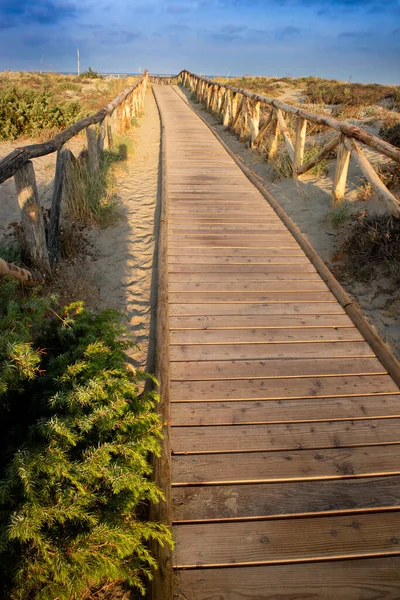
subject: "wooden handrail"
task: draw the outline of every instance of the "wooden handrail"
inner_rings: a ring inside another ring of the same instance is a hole
[[[338,145],[338,155],[332,193],[333,197],[333,206],[340,204],[344,197],[350,156],[355,159],[364,175],[371,184],[378,198],[395,217],[400,218],[400,202],[387,188],[365,156],[357,142],[361,142],[367,146],[400,164],[400,149],[360,128],[327,116],[317,114],[287,104],[276,99],[263,96],[200,76],[185,70],[178,75],[178,79],[196,95],[199,101],[205,103],[207,108],[222,115],[224,125],[236,131],[241,140],[248,138],[251,148],[260,147],[261,138],[266,137],[264,145],[269,161],[273,161],[278,148],[279,132],[283,135],[286,149],[292,166],[293,178],[297,180],[320,161],[333,149]],[[303,165],[307,121],[312,123],[325,126],[337,132],[333,139],[324,146],[314,159]],[[295,144],[292,140],[283,113],[295,115],[297,119]],[[260,128],[260,105],[267,105],[271,110],[264,125]]]
[[[144,101],[148,80],[147,70],[140,79],[117,95],[115,99],[95,114],[84,118],[66,129],[47,142],[18,148],[0,161],[0,184],[14,175],[23,226],[24,245],[32,263],[41,273],[49,272],[54,265],[57,257],[59,246],[61,205],[64,192],[68,193],[64,185],[68,171],[73,170],[76,160],[71,152],[63,147],[66,142],[86,128],[88,151],[87,165],[92,179],[94,180],[99,169],[101,153],[112,145],[113,132],[123,132],[130,125],[132,116],[137,115],[144,105]],[[49,154],[57,151],[57,158],[49,226],[47,231],[36,183],[34,167],[30,159]],[[101,123],[99,134],[93,125]]]
[[[296,115],[313,123],[326,126],[363,143],[394,160],[400,164],[400,149],[370,133],[360,128],[338,120],[334,118],[306,111],[298,107],[292,106],[273,98],[252,93],[244,89],[230,86],[202,76],[197,75],[185,70],[178,75],[178,79],[182,79],[185,74],[212,85],[229,90],[236,94],[240,94],[255,101],[267,104],[290,114]]]
[[[125,89],[117,95],[115,99],[93,115],[82,119],[61,132],[48,141],[40,144],[33,144],[18,148],[9,154],[0,161],[0,184],[12,176],[25,164],[31,159],[46,155],[57,151],[69,140],[87,127],[101,122],[109,115],[141,84],[144,79],[148,77],[147,72],[133,85]]]

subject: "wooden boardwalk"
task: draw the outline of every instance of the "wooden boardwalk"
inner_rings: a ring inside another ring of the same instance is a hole
[[[177,598],[189,600],[393,600],[400,599],[400,391],[288,230],[210,131],[172,87],[154,87],[165,127],[166,169],[166,192],[168,203],[168,278],[170,341],[172,485]]]

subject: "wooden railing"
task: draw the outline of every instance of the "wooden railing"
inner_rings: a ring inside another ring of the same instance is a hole
[[[129,126],[132,118],[142,110],[148,81],[148,73],[146,73],[131,86],[122,91],[113,101],[92,116],[86,117],[63,131],[46,143],[29,145],[16,149],[0,161],[0,184],[14,175],[21,213],[24,241],[24,245],[34,266],[43,272],[49,271],[56,260],[59,245],[61,202],[63,194],[66,171],[74,161],[72,153],[63,147],[65,143],[83,130],[86,130],[89,168],[93,176],[99,168],[101,153],[112,146],[113,135],[124,132]],[[38,195],[34,168],[31,159],[49,154],[57,151],[57,157],[49,226],[46,237],[45,222]],[[100,125],[99,130],[94,126]]]
[[[169,76],[149,75],[149,83],[153,84],[162,85],[170,85],[177,84],[178,82],[178,77],[180,76]]]
[[[275,158],[278,149],[279,133],[283,136],[287,153],[290,158],[294,179],[298,179],[322,160],[337,147],[337,160],[332,192],[334,207],[341,203],[344,197],[350,156],[356,160],[361,171],[371,185],[377,197],[394,216],[400,217],[400,203],[384,184],[362,149],[360,142],[388,158],[400,163],[400,149],[358,127],[327,116],[319,115],[268,97],[255,94],[240,88],[236,88],[184,70],[178,76],[179,81],[186,87],[211,111],[221,115],[223,124],[236,132],[242,140],[249,140],[250,147],[260,149],[262,141],[269,162]],[[325,126],[337,133],[320,151],[313,159],[304,164],[304,157],[307,123]],[[295,139],[293,141],[283,114],[296,115]],[[264,107],[263,122],[260,121],[260,107]]]

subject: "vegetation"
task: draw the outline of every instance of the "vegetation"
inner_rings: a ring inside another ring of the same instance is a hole
[[[338,229],[347,221],[352,217],[351,203],[345,200],[343,203],[330,211],[325,218],[325,222],[333,228]]]
[[[393,145],[400,148],[400,121],[393,126],[385,127],[381,128],[379,133],[382,138]]]
[[[347,268],[352,276],[356,278],[372,278],[376,269],[384,270],[400,283],[400,220],[390,215],[369,215],[366,211],[354,216],[355,222],[350,231],[343,241],[339,253],[347,255]]]
[[[88,70],[80,74],[80,78],[85,79],[101,79],[104,77],[103,76],[96,72],[92,70],[90,66],[89,66]]]
[[[327,80],[316,78],[310,78],[306,81],[305,92],[308,102],[312,103],[331,104],[335,105],[346,104],[355,107],[366,106],[375,104],[387,97],[393,98],[395,103],[400,103],[400,86],[385,86],[377,84],[370,84],[348,83],[332,80]]]
[[[18,73],[10,72],[0,74],[0,140],[13,140],[23,136],[31,136],[41,141],[52,138],[56,133],[72,124],[81,118],[101,108],[113,99],[122,89],[132,84],[135,78],[109,80],[105,80],[90,69],[90,74],[86,73],[80,77],[46,73]]]
[[[22,135],[36,136],[44,130],[56,131],[69,126],[81,117],[81,109],[77,101],[60,103],[55,102],[51,92],[46,90],[38,91],[19,88],[15,86],[10,86],[1,91],[0,96],[0,140],[13,140]]]
[[[282,179],[292,177],[293,173],[293,169],[291,160],[284,146],[279,148],[279,149],[271,164],[273,166],[276,179]],[[326,157],[328,158],[323,159],[307,172],[305,176],[312,176],[317,177],[325,175],[328,170],[328,160],[330,156]],[[304,152],[303,164],[305,164],[314,158],[319,153],[322,148],[322,144],[314,143],[306,146]]]
[[[279,96],[283,90],[289,88],[303,90],[307,103],[330,105],[339,105],[344,104],[354,107],[373,105],[386,98],[393,98],[394,104],[400,104],[400,86],[387,86],[376,84],[366,84],[343,82],[313,77],[304,77],[295,79],[290,77],[279,78],[257,77],[250,77],[246,76],[239,78],[218,79],[218,81],[259,94],[274,97]]]
[[[0,400],[1,422],[0,448],[2,459],[0,472],[0,597],[15,600],[68,600],[81,598],[100,587],[115,581],[133,586],[144,594],[144,581],[154,566],[154,561],[148,549],[148,541],[171,543],[170,532],[163,526],[142,519],[145,503],[159,501],[161,493],[150,480],[149,452],[159,454],[160,422],[153,409],[157,398],[153,392],[139,393],[140,387],[148,376],[127,367],[125,356],[126,350],[133,345],[117,312],[108,310],[93,315],[80,303],[73,304],[56,314],[54,297],[41,298],[36,295],[18,297],[17,283],[4,279],[0,286]]]
[[[106,151],[101,154],[99,168],[94,175],[89,168],[87,155],[83,155],[76,163],[70,166],[66,179],[66,207],[68,216],[71,221],[83,224],[96,224],[104,227],[114,221],[117,216],[117,203],[115,189],[115,180],[113,170],[113,165],[116,160],[121,160],[123,156],[113,151]]]

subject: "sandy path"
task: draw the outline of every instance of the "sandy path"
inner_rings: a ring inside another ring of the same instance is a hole
[[[155,240],[157,235],[158,213],[160,134],[160,124],[158,111],[151,89],[147,95],[144,114],[138,121],[138,126],[130,129],[126,135],[133,141],[134,151],[128,153],[128,159],[115,173],[121,211],[122,215],[116,225],[101,231],[90,232],[90,236],[95,250],[92,257],[88,257],[88,275],[97,287],[99,296],[98,308],[110,307],[127,312],[132,333],[139,346],[139,350],[131,353],[131,359],[134,365],[153,372],[154,352],[148,338],[155,339],[152,334],[155,305],[153,285]]]

